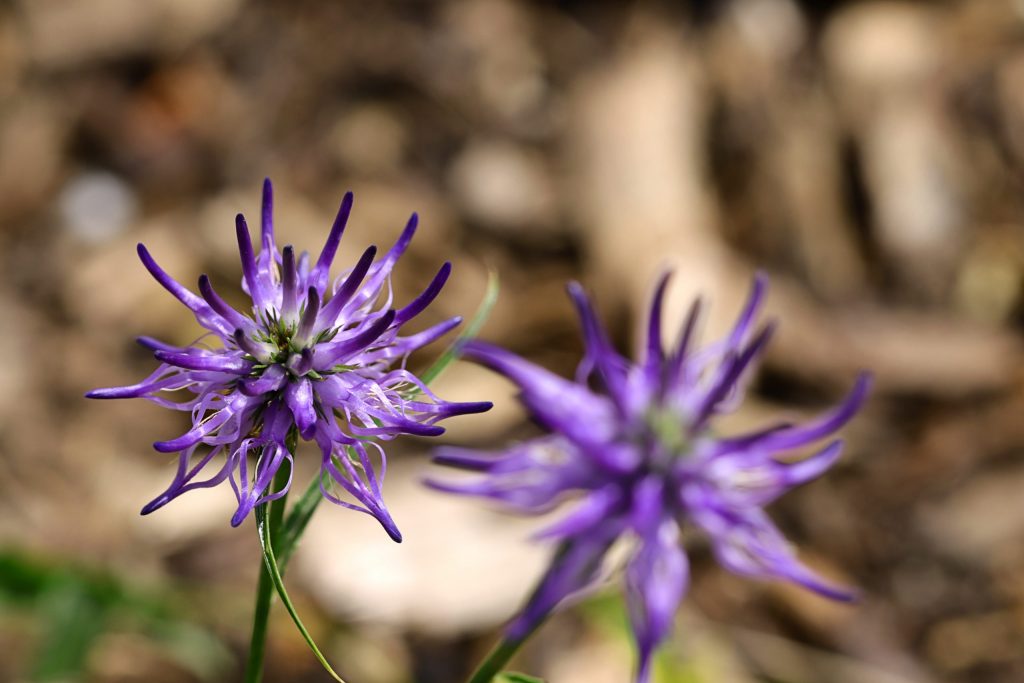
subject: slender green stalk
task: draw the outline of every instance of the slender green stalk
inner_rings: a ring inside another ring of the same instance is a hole
[[[260,532],[260,540],[263,548],[265,565],[269,570],[271,579],[281,601],[291,617],[294,624],[325,671],[338,683],[346,683],[333,669],[302,622],[287,592],[273,548],[273,540],[269,521],[261,508],[257,508],[256,512],[257,526]]]
[[[546,616],[537,622],[533,628],[520,638],[514,640],[504,637],[498,642],[468,680],[468,683],[491,683],[495,676],[502,672],[505,666],[527,640],[546,620]]]
[[[264,655],[269,617],[275,586],[266,564],[261,561],[250,649],[245,671],[244,683],[258,683],[262,680]],[[269,506],[268,517],[271,528],[279,529],[285,508],[287,495],[265,504],[260,507]],[[287,485],[290,467],[286,461],[278,470],[271,485],[271,490],[279,490]]]
[[[502,638],[495,646],[473,674],[467,683],[490,683],[496,675],[502,671],[507,663],[514,655],[526,639],[512,640]]]
[[[499,289],[499,281],[496,271],[490,271],[486,288],[483,298],[478,308],[462,332],[436,361],[419,375],[421,381],[426,385],[436,380],[449,365],[461,356],[462,348],[467,341],[475,338],[489,317],[493,308],[496,303]],[[410,397],[417,395],[420,390],[416,389],[410,393]]]
[[[269,613],[274,590],[268,571],[261,562],[253,621],[253,626],[248,658],[245,670],[245,683],[258,683],[262,680],[264,651],[267,631]]]
[[[511,639],[504,635],[471,676],[467,683],[490,683],[502,671],[504,667],[520,648],[540,627],[552,613],[556,605],[551,605],[546,612],[535,618],[532,627],[517,639]],[[556,551],[552,561],[553,565],[561,561],[570,550],[570,541],[563,541]],[[533,602],[544,584],[545,578],[541,577],[535,586],[530,597],[525,604],[529,605]]]

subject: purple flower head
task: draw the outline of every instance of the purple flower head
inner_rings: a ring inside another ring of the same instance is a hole
[[[593,582],[600,574],[606,552],[621,537],[632,537],[635,547],[625,568],[627,602],[639,652],[638,681],[648,681],[652,653],[667,635],[688,583],[688,561],[680,543],[680,526],[689,520],[709,534],[717,560],[730,571],[750,577],[786,579],[834,599],[849,600],[852,594],[825,581],[801,564],[762,508],[786,491],[823,473],[839,456],[842,441],[832,440],[814,455],[794,463],[778,457],[830,436],[855,414],[868,391],[869,377],[862,373],[849,397],[837,408],[803,425],[781,424],[738,437],[718,437],[709,426],[715,415],[733,410],[742,398],[743,383],[753,361],[764,349],[775,326],[754,327],[767,279],[757,276],[749,300],[726,338],[697,349],[693,338],[700,302],[693,304],[674,350],[662,348],[661,313],[668,275],[659,281],[653,301],[643,358],[634,364],[614,351],[582,288],[574,282],[568,289],[581,320],[586,348],[575,382],[563,379],[500,348],[481,342],[468,343],[464,355],[510,378],[521,390],[520,399],[548,434],[492,454],[445,447],[436,453],[436,462],[482,474],[471,482],[428,482],[443,491],[486,497],[525,513],[544,513],[558,506],[569,493],[581,499],[573,510],[536,536],[561,542],[557,554],[523,611],[508,627],[508,638],[524,638],[559,602]]]
[[[353,266],[332,282],[328,274],[354,201],[351,193],[346,194],[321,253],[313,262],[306,251],[298,255],[290,245],[277,250],[272,219],[272,188],[268,179],[263,188],[261,240],[257,254],[244,218],[237,215],[236,229],[243,276],[242,288],[252,301],[251,309],[237,311],[216,292],[206,274],[198,279],[199,296],[180,284],[159,267],[142,244],[137,247],[140,258],[153,277],[190,310],[207,333],[188,347],[178,347],[144,337],[139,340],[161,363],[155,372],[137,385],[89,391],[88,398],[145,398],[162,406],[191,413],[193,427],[176,439],[154,443],[156,451],[179,454],[178,470],[169,488],[141,510],[147,515],[187,491],[229,481],[239,503],[230,523],[239,525],[255,506],[283,495],[288,490],[267,491],[280,466],[294,457],[288,441],[297,437],[315,442],[321,453],[321,493],[333,503],[373,515],[397,542],[402,538],[382,500],[381,486],[387,464],[380,443],[401,434],[433,436],[445,431],[436,423],[451,416],[486,411],[491,404],[443,402],[403,365],[408,354],[440,337],[461,323],[458,316],[412,335],[400,336],[399,329],[427,307],[439,293],[451,271],[446,262],[423,292],[404,306],[394,306],[390,280],[392,268],[410,243],[418,223],[414,213],[395,245],[379,260],[371,245]],[[323,481],[332,481],[351,497],[342,500]]]

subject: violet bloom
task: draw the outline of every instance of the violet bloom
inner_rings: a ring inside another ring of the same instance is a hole
[[[413,351],[441,337],[461,322],[457,316],[413,335],[399,336],[399,329],[432,303],[449,277],[451,266],[446,262],[423,292],[403,307],[392,307],[391,271],[416,231],[417,217],[414,213],[395,245],[377,261],[375,247],[369,247],[352,267],[332,282],[328,274],[352,206],[352,193],[345,195],[327,240],[314,264],[307,253],[276,246],[272,218],[272,188],[268,179],[263,188],[261,246],[256,254],[244,217],[237,215],[236,228],[243,275],[242,287],[252,300],[251,310],[237,311],[218,295],[206,274],[198,279],[199,296],[181,285],[159,267],[142,244],[137,247],[141,261],[158,282],[185,305],[208,332],[190,346],[178,347],[145,337],[138,339],[162,363],[152,375],[136,385],[90,391],[88,398],[145,398],[162,406],[191,413],[193,427],[176,439],[154,443],[156,451],[179,454],[178,470],[169,488],[141,510],[147,515],[187,491],[229,481],[239,502],[230,523],[239,525],[256,505],[282,496],[288,490],[267,491],[277,470],[293,457],[287,441],[298,436],[315,442],[321,453],[321,492],[333,503],[373,515],[396,542],[402,538],[382,499],[381,484],[387,467],[380,443],[403,433],[432,437],[445,431],[436,422],[455,415],[486,411],[490,403],[450,403],[437,398],[403,363]],[[328,479],[352,496],[344,501],[323,484]]]
[[[643,359],[634,364],[614,351],[582,288],[574,282],[568,289],[582,322],[586,350],[574,383],[482,341],[466,344],[464,355],[506,376],[521,389],[520,400],[548,434],[492,454],[449,448],[438,450],[436,462],[483,474],[470,482],[429,484],[446,491],[490,498],[524,513],[545,513],[558,505],[567,494],[582,494],[577,507],[536,536],[561,542],[553,561],[522,613],[508,626],[507,637],[514,642],[527,636],[560,601],[598,578],[604,557],[617,538],[632,537],[635,545],[625,569],[627,601],[639,653],[638,681],[648,681],[652,653],[668,634],[688,582],[688,561],[680,542],[680,526],[691,521],[709,535],[717,561],[733,572],[750,577],[787,579],[833,599],[848,600],[851,594],[822,580],[800,562],[762,508],[784,492],[823,473],[839,456],[842,441],[834,440],[810,457],[794,462],[777,458],[831,435],[856,413],[868,390],[869,376],[861,374],[850,396],[836,409],[803,425],[782,424],[731,438],[717,435],[710,425],[715,415],[734,409],[741,399],[744,376],[771,336],[773,324],[754,329],[767,281],[759,275],[745,308],[728,337],[701,348],[694,348],[693,335],[700,302],[692,306],[675,350],[662,349],[661,311],[668,275],[660,280],[653,301]]]

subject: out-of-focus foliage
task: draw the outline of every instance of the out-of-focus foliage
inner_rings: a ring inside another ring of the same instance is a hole
[[[169,593],[156,592],[129,585],[123,577],[65,562],[56,562],[9,551],[0,553],[0,606],[6,606],[12,613],[29,612],[35,616],[37,640],[31,652],[20,653],[29,663],[30,680],[57,681],[77,679],[85,668],[89,654],[102,634],[115,632],[133,632],[143,635],[166,657],[203,680],[218,680],[230,666],[231,655],[217,637],[193,621],[195,616],[181,609]]]

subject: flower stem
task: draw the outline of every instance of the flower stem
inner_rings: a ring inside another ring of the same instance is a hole
[[[547,619],[547,614],[538,619],[530,630],[520,637],[515,639],[504,636],[494,647],[468,680],[468,683],[491,683],[495,676],[501,672],[509,661],[529,638],[543,623]]]
[[[495,646],[469,679],[468,683],[490,683],[495,676],[502,671],[507,662],[511,659],[526,639],[511,640],[503,637]]]
[[[253,625],[249,654],[245,671],[244,683],[258,683],[262,680],[264,657],[269,615],[275,588],[266,564],[261,558]],[[269,507],[268,518],[271,529],[280,529],[286,502],[287,494],[275,500],[261,504]],[[290,465],[286,460],[275,475],[271,490],[277,491],[286,486],[288,482]]]

